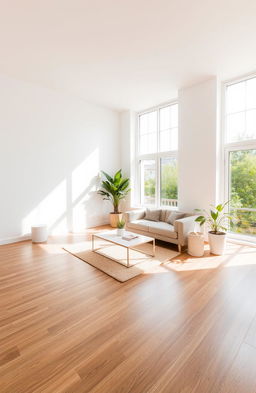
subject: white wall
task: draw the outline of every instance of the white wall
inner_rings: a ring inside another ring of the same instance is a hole
[[[121,145],[121,166],[123,170],[123,173],[130,177],[130,185],[131,191],[127,197],[125,202],[123,205],[123,210],[127,210],[134,204],[135,194],[135,138],[136,118],[136,114],[132,111],[125,111],[120,114]]]
[[[220,177],[220,143],[218,122],[219,122],[218,116],[219,96],[219,84],[217,78],[213,78],[202,83],[180,89],[178,94],[179,110],[179,150],[178,154],[179,176],[179,183],[178,187],[179,197],[179,209],[193,212],[195,208],[209,208],[210,203],[215,204],[218,200]],[[130,111],[126,111],[121,114],[121,163],[126,172],[130,174],[132,183],[132,192],[126,208],[137,206],[136,201],[135,140],[136,115]]]
[[[102,224],[108,221],[107,214],[111,209],[107,202],[103,202],[100,196],[95,192],[98,181],[98,174],[101,169],[111,173],[121,166],[120,153],[119,113],[107,109],[89,104],[81,100],[6,77],[0,75],[0,178],[1,182],[0,203],[0,241],[27,234],[30,230],[30,225],[34,222],[46,222],[53,233],[69,230],[79,230],[83,228]]]
[[[217,177],[217,169],[218,135],[217,131],[218,127],[218,113],[217,109],[218,87],[217,79],[213,78],[205,82],[186,88],[181,89],[178,96],[179,104],[179,154],[178,158],[179,166],[179,209],[187,211],[192,211],[196,208],[208,208],[210,203],[216,203],[218,186]]]

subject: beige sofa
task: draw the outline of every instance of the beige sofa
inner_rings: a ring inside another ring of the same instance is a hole
[[[176,220],[173,225],[169,224],[167,221],[170,215],[173,210],[167,209],[161,209],[159,221],[151,221],[145,219],[146,209],[142,209],[136,210],[129,211],[125,213],[126,229],[129,231],[152,237],[156,239],[172,243],[177,244],[179,252],[181,252],[182,247],[187,245],[187,236],[189,232],[194,231],[195,224],[195,220],[196,216],[192,214],[188,213],[183,213],[184,217]]]

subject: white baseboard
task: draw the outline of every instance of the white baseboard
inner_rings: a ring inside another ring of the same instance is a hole
[[[22,241],[31,240],[31,233],[25,235],[7,238],[5,239],[0,239],[0,245],[2,245],[20,242]],[[109,224],[109,219],[107,218],[103,219],[103,220],[101,219],[95,220],[94,224],[91,226],[86,227],[88,228],[81,228],[80,231],[94,227],[98,226],[105,225]],[[66,233],[79,233],[79,230],[73,231],[75,230],[70,230],[69,232],[68,229]],[[49,235],[51,235],[50,232]]]
[[[0,245],[11,244],[11,243],[15,243],[27,240],[31,240],[31,234],[26,234],[28,235],[19,236],[10,238],[2,239],[0,241]]]
[[[4,245],[9,244],[20,242],[28,240],[31,240],[31,234],[26,234],[26,235],[14,237],[12,237],[4,239],[0,239],[0,245]],[[103,221],[95,223],[92,227],[96,226],[105,225],[109,224],[109,221],[107,220],[103,220]],[[82,229],[74,231],[74,230],[67,231],[65,234],[70,233],[79,233]],[[89,228],[83,228],[83,230],[86,229],[91,228],[91,227],[87,227]],[[51,235],[50,233],[49,235]]]

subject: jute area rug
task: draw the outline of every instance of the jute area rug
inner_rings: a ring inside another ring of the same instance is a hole
[[[152,253],[152,243],[147,243],[136,247],[144,252],[140,252],[136,250],[130,250],[130,267],[126,268],[126,260],[127,250],[123,247],[106,242],[102,240],[98,240],[97,247],[100,245],[101,249],[96,253],[91,250],[91,242],[89,241],[77,244],[71,244],[64,247],[64,250],[110,276],[120,282],[124,282],[142,274],[147,274],[156,272],[161,269],[161,265],[170,262],[171,259],[179,255],[179,253],[167,248],[156,245],[155,258],[146,253]],[[109,259],[108,256],[112,257],[118,260],[118,262]]]

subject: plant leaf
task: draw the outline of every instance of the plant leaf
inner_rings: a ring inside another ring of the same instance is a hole
[[[211,216],[214,221],[218,218],[218,212],[215,212],[211,210],[210,211]]]
[[[205,225],[206,220],[205,217],[202,221],[201,219],[200,225],[201,227],[204,223]]]
[[[107,179],[110,183],[113,183],[113,181],[112,177],[105,172],[103,171],[101,171],[102,173]]]
[[[114,209],[114,211],[118,211],[118,208],[120,200],[124,199],[130,190],[129,185],[130,181],[129,178],[123,178],[121,169],[117,171],[113,178],[105,172],[101,171],[104,176],[105,176],[106,180],[102,180],[101,187],[101,189],[97,193],[101,195],[105,198],[102,199],[107,199],[111,201],[113,205]]]
[[[201,215],[202,216],[198,216],[195,220],[197,222],[201,222],[204,218],[205,220],[205,217]]]
[[[122,177],[121,168],[120,170],[115,173],[117,174],[115,174],[113,179],[113,183],[117,185],[119,184]]]

